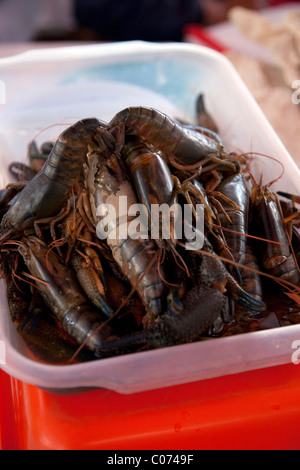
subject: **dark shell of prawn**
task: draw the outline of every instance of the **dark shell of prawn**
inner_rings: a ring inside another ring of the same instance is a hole
[[[216,320],[224,313],[227,303],[227,298],[220,290],[208,287],[196,288],[189,291],[184,302],[184,311],[179,315],[175,316],[168,314],[158,319],[155,324],[143,331],[111,341],[105,341],[98,353],[106,356],[131,352],[142,349],[155,349],[189,343],[199,339],[201,335],[208,332],[213,327]]]
[[[68,268],[56,254],[48,249],[48,246],[35,237],[27,237],[20,245],[19,250],[30,273],[36,278],[40,293],[49,309],[51,310],[65,332],[75,341],[80,344],[86,341],[86,347],[92,351],[96,351],[104,340],[113,335],[112,329],[108,326],[97,330],[102,325],[106,318],[101,312],[88,302],[87,298],[82,291],[72,270]]]
[[[152,144],[159,150],[168,155],[173,155],[178,162],[189,165],[194,164],[212,156],[218,157],[224,160],[229,157],[217,141],[188,127],[183,126],[158,110],[152,108],[136,107],[131,108],[127,108],[118,113],[111,121],[108,126],[112,129],[119,126],[125,126],[125,132],[129,134],[136,135],[145,140],[147,143]]]
[[[43,168],[23,189],[14,203],[9,209],[3,218],[0,227],[0,240],[5,239],[13,233],[20,233],[27,228],[31,228],[36,220],[56,215],[61,209],[70,195],[72,186],[79,178],[82,171],[83,163],[88,151],[88,146],[92,144],[96,130],[100,123],[97,119],[86,119],[75,124],[62,133],[51,151],[46,163]]]
[[[291,251],[290,246],[284,224],[283,216],[276,197],[268,188],[263,188],[262,194],[258,193],[257,197],[254,204],[254,221],[252,222],[255,228],[259,228],[258,232],[259,236],[267,240],[271,240],[281,243],[276,245],[269,243],[265,243],[264,246],[260,246],[261,258],[261,263],[264,271],[276,277],[289,281],[295,285],[299,285],[299,271]]]
[[[224,209],[231,220],[232,224],[229,224],[227,218],[225,218],[223,214],[219,213],[219,217],[221,222],[222,228],[228,228],[230,231],[223,232],[229,248],[232,251],[235,261],[242,265],[245,261],[247,246],[248,221],[249,203],[249,196],[244,181],[244,177],[242,173],[238,173],[237,175],[229,176],[219,185],[217,189],[222,195],[227,197],[237,205],[238,209],[220,198],[220,201]]]
[[[151,204],[167,204],[171,206],[174,188],[174,183],[170,169],[162,157],[162,156],[152,150],[143,143],[140,139],[132,137],[128,139],[123,149],[123,153],[126,160],[126,164],[130,172],[132,181],[138,196],[139,202],[143,204],[147,207],[149,214],[151,214]]]
[[[168,314],[156,320],[155,324],[142,331],[137,332],[114,340],[104,342],[98,352],[99,356],[104,356],[106,357],[117,354],[124,354],[131,352],[147,349],[153,349],[189,343],[199,339],[199,337],[213,327],[214,323],[223,313],[226,308],[227,298],[220,290],[203,286],[202,288],[195,288],[189,291],[184,302],[184,311],[179,315],[175,316]]]
[[[107,156],[100,151],[90,152],[88,161],[89,167],[88,176],[91,207],[98,229],[98,233],[105,238],[115,260],[130,283],[136,290],[145,305],[147,311],[155,316],[160,315],[164,310],[166,288],[158,272],[158,259],[149,270],[149,266],[157,254],[157,247],[153,240],[140,238],[135,239],[128,236],[130,223],[135,218],[128,216],[128,209],[138,202],[125,166],[117,152]],[[115,209],[115,216],[108,221],[105,235],[102,232],[101,224],[104,218],[98,214],[97,207],[103,207],[107,204]],[[119,201],[122,196],[126,196],[126,215],[120,212]],[[126,237],[122,236],[126,232]]]
[[[78,346],[60,327],[53,317],[50,310],[46,306],[42,298],[37,290],[33,290],[23,274],[23,281],[20,276],[20,272],[26,269],[18,252],[10,251],[5,252],[0,252],[0,279],[5,280],[10,317],[20,336],[30,350],[38,359],[54,364],[64,364],[67,358],[71,357],[76,353]],[[78,353],[76,357],[78,362],[83,362],[94,359],[94,355],[86,349]]]

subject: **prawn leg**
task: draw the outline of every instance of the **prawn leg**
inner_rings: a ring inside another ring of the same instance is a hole
[[[36,278],[40,293],[49,309],[51,310],[59,322],[63,330],[74,340],[79,344],[85,343],[87,348],[96,353],[101,346],[104,340],[114,335],[112,330],[108,325],[102,326],[106,318],[104,313],[92,306],[82,291],[72,270],[69,269],[53,251],[49,252],[47,245],[35,237],[27,237],[20,246],[19,250],[30,273]]]

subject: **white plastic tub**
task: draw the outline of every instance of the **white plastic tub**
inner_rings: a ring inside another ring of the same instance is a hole
[[[225,142],[232,148],[244,152],[252,150],[274,156],[285,165],[285,175],[274,188],[299,193],[300,172],[231,65],[224,57],[208,49],[193,45],[177,44],[151,44],[134,42],[128,43],[77,47],[30,52],[0,61],[0,79],[6,84],[6,105],[0,105],[0,148],[1,188],[9,181],[7,170],[9,162],[17,160],[25,160],[27,144],[39,131],[55,123],[60,124],[43,132],[41,141],[55,137],[68,125],[81,118],[94,116],[107,121],[118,111],[127,106],[151,106],[174,116],[190,120],[194,118],[196,97],[201,91],[206,94],[208,107],[218,123]],[[33,360],[11,322],[7,306],[5,287],[3,282],[0,286],[1,295],[0,314],[0,339],[5,343],[5,363],[2,367],[8,374],[39,387],[53,390],[78,389],[84,387],[102,387],[124,393],[130,393],[290,363],[292,359],[294,341],[300,340],[300,325],[246,334],[118,357],[70,366],[52,366]],[[261,159],[261,166],[266,182],[275,178],[281,173],[280,165],[268,159]]]

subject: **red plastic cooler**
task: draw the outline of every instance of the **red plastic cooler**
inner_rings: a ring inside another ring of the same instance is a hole
[[[53,395],[0,373],[0,420],[1,449],[6,450],[179,450],[300,450],[300,402],[299,398],[300,382],[299,366],[291,365],[265,369],[260,371],[250,372],[137,394],[123,395],[105,390],[100,390],[68,396]]]

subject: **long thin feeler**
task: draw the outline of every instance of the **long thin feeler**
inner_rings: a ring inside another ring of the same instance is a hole
[[[239,232],[232,229],[226,228],[223,227],[215,224],[213,224],[213,227],[225,231],[243,236],[261,241],[263,241],[267,243],[271,243],[276,245],[285,246],[283,243],[278,242],[262,238],[245,233]]]

